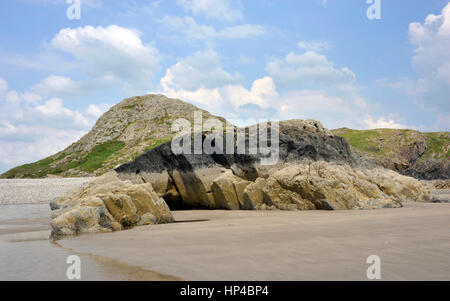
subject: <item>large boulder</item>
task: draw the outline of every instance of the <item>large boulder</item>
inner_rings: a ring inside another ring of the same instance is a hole
[[[87,233],[110,232],[124,229],[139,225],[144,225],[166,223],[173,222],[173,217],[165,201],[155,193],[150,183],[134,184],[129,181],[121,181],[115,172],[110,172],[86,184],[80,188],[72,191],[56,201],[51,203],[52,215],[52,219],[51,223],[52,229],[51,238],[58,239],[65,236]]]

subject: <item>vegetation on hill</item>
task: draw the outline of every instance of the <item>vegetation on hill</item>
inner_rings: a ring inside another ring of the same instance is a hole
[[[449,173],[450,143],[450,132],[444,132],[422,133],[412,130],[381,129],[369,130],[355,130],[343,128],[332,131],[336,135],[341,136],[347,139],[352,147],[361,155],[372,159],[377,163],[385,167],[390,168],[405,174],[421,178],[432,179],[447,178]]]
[[[176,99],[169,99],[162,95],[146,95],[126,99],[115,106],[99,118],[92,130],[78,141],[59,153],[34,163],[24,165],[12,169],[0,176],[2,178],[41,178],[50,175],[67,177],[100,175],[113,169],[119,165],[132,161],[137,157],[150,150],[172,139],[175,134],[171,130],[171,126],[176,119],[183,118],[193,122],[194,112],[201,110],[194,106]],[[202,111],[204,120],[214,117],[206,111]]]

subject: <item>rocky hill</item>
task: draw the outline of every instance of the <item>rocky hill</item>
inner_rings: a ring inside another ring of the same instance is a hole
[[[378,129],[376,130],[354,130],[343,128],[332,132],[347,139],[354,150],[363,156],[371,159],[379,165],[393,170],[402,174],[425,180],[444,179],[450,179],[450,132],[421,133],[417,131],[411,130]]]
[[[122,164],[133,160],[147,151],[172,139],[174,134],[170,131],[174,121],[179,118],[184,118],[193,123],[194,111],[202,111],[204,120],[213,116],[207,112],[199,109],[192,105],[176,99],[169,99],[162,95],[146,95],[126,99],[113,107],[99,118],[92,130],[78,141],[59,153],[34,163],[17,167],[3,174],[0,178],[40,178],[52,175],[65,177],[101,175]]]

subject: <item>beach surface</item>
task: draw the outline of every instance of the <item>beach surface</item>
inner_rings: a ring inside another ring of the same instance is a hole
[[[141,227],[115,233],[86,235],[62,240],[54,244],[48,240],[50,232],[50,210],[48,200],[84,183],[87,179],[50,179],[43,180],[2,180],[0,184],[13,189],[2,194],[0,210],[0,280],[66,280],[67,256],[77,255],[81,258],[82,280],[367,280],[366,272],[369,265],[365,262],[370,255],[378,255],[381,260],[381,280],[450,280],[450,203],[429,204],[407,203],[404,208],[357,211],[302,211],[298,212],[266,211],[173,211],[176,223]],[[449,197],[449,190],[437,192],[441,197]]]
[[[366,261],[370,255],[380,256],[382,280],[450,280],[450,204],[425,204],[411,203],[400,209],[388,209],[361,211],[260,212],[252,211],[179,211],[173,213],[177,223],[136,228],[126,231],[95,235],[87,235],[60,241],[61,246],[80,252],[113,259],[129,265],[188,280],[368,280],[366,272],[369,266]]]

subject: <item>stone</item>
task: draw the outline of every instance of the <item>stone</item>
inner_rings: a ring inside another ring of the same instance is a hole
[[[244,190],[251,182],[245,180],[233,175],[233,174],[230,170],[219,177],[213,181],[212,188],[214,198],[216,206],[220,208],[231,210],[239,210],[245,208],[244,201]]]
[[[65,236],[89,233],[118,231],[135,226],[168,223],[173,222],[173,217],[168,206],[165,202],[153,189],[150,183],[134,184],[129,181],[124,181],[120,180],[115,172],[111,172],[97,178],[78,189],[71,192],[51,204],[53,210],[51,223],[52,229],[51,237],[54,239],[59,239]]]

